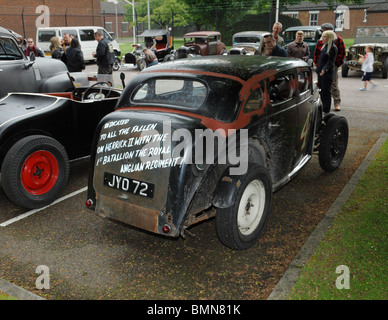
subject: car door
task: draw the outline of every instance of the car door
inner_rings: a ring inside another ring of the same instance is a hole
[[[298,115],[297,102],[298,104],[296,85],[296,75],[293,70],[280,73],[271,81],[267,81],[267,90],[270,101],[266,109],[267,117],[265,129],[266,131],[266,140],[270,149],[271,159],[271,175],[274,180],[274,187],[283,183],[293,169],[295,161],[295,146],[298,122]]]
[[[0,98],[11,92],[37,92],[37,85],[33,68],[32,66],[33,62],[28,60],[23,53],[20,48],[16,43],[14,39],[10,37],[2,36],[0,39]]]
[[[299,124],[297,129],[296,150],[296,157],[295,166],[304,161],[305,157],[310,155],[314,137],[312,131],[314,128],[314,119],[313,114],[315,102],[312,93],[312,83],[313,81],[311,69],[307,68],[302,69],[298,70],[297,81],[298,79],[298,90],[299,94],[298,111],[298,120]]]

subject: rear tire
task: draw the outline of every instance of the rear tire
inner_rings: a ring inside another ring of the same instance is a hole
[[[40,208],[49,204],[56,200],[63,190],[67,183],[69,174],[69,162],[67,154],[62,145],[54,139],[46,136],[35,135],[23,138],[14,144],[7,153],[2,165],[1,172],[1,182],[5,193],[10,200],[19,206],[30,209]]]
[[[216,216],[216,228],[219,239],[224,245],[234,249],[243,250],[252,247],[257,241],[262,233],[271,210],[272,198],[272,183],[268,171],[263,167],[256,165],[250,167],[247,173],[239,179],[241,183],[239,187],[235,189],[233,197],[235,201],[230,208],[218,208]]]
[[[319,149],[319,162],[322,169],[328,172],[331,172],[337,169],[342,162],[345,155],[346,150],[348,141],[348,123],[346,118],[333,115],[328,120],[326,125],[322,130],[322,134]]]
[[[388,75],[388,56],[385,60],[382,71],[382,79],[387,79]]]

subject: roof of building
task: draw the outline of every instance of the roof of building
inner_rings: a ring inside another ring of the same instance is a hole
[[[370,12],[377,11],[388,11],[388,2],[385,0],[365,0],[364,3],[356,4],[345,4],[350,9],[362,9],[362,10],[366,9]],[[307,1],[302,1],[296,5],[288,5],[283,8],[282,12],[291,11],[300,11],[321,10],[325,10],[329,8],[329,6],[326,2],[322,1],[318,3],[314,3]],[[334,9],[339,6],[334,6],[333,11]]]
[[[111,2],[108,2],[100,1],[101,13],[104,14],[111,14],[115,15],[116,13],[116,7],[115,3]],[[125,14],[127,11],[125,7],[126,3],[118,1],[117,6],[117,14],[120,15],[125,15]]]

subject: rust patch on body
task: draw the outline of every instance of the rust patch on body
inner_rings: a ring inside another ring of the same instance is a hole
[[[101,216],[117,220],[130,225],[153,232],[158,234],[157,230],[158,220],[159,211],[142,207],[117,199],[98,194],[97,201],[96,212]]]

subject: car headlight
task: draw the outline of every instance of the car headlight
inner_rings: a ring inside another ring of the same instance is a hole
[[[381,52],[382,50],[382,48],[380,47],[376,49],[378,50],[376,51]]]
[[[353,47],[349,50],[352,52],[356,52],[356,48]]]

